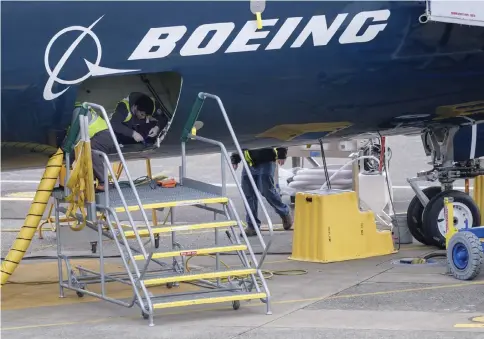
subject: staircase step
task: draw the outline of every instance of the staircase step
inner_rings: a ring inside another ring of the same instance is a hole
[[[177,274],[159,278],[148,279],[144,280],[145,286],[150,286],[161,285],[172,282],[181,282],[197,280],[205,279],[224,278],[231,276],[243,276],[251,274],[254,274],[258,271],[254,268],[248,268],[246,269],[232,270],[216,271],[199,273],[195,273]]]
[[[157,185],[144,184],[136,186],[137,193],[142,203],[142,209],[157,209],[184,206],[190,206],[202,204],[224,204],[228,203],[228,198],[193,188],[179,185],[172,188],[163,188]],[[136,197],[130,187],[122,186],[121,190],[126,202],[128,211],[136,211],[140,210]],[[125,212],[126,210],[123,205],[122,200],[116,189],[111,188],[108,190],[109,198],[109,205],[114,208],[116,212]],[[96,193],[96,204],[105,205],[105,192]]]
[[[217,198],[210,198],[191,200],[182,200],[167,202],[159,202],[142,204],[142,208],[147,210],[150,209],[157,209],[174,207],[199,205],[208,204],[227,203],[229,198],[223,197],[219,197]],[[128,206],[128,211],[132,212],[140,210],[139,204]],[[120,207],[116,207],[115,210],[117,212],[124,212],[127,210],[122,206]]]
[[[213,292],[211,293],[203,293],[198,295],[194,295],[190,296],[184,295],[165,297],[163,302],[158,302],[154,301],[153,306],[154,309],[163,309],[177,307],[189,306],[207,304],[220,303],[224,302],[248,300],[263,299],[267,297],[267,294],[262,292]],[[189,299],[185,298],[189,297]]]
[[[242,245],[235,245],[223,246],[207,248],[180,250],[175,251],[154,253],[151,259],[157,259],[173,257],[178,256],[191,256],[209,254],[227,252],[238,251],[242,251],[247,250],[247,245],[240,244]],[[146,258],[142,255],[137,255],[133,257],[136,260],[143,260]]]
[[[237,222],[230,220],[228,221],[215,222],[185,225],[170,226],[158,227],[153,227],[152,230],[154,234],[164,233],[171,232],[193,230],[206,229],[228,227],[233,226],[237,226]],[[141,237],[148,237],[149,233],[148,229],[142,229],[137,231]],[[124,233],[127,239],[135,238],[134,231],[127,231]]]

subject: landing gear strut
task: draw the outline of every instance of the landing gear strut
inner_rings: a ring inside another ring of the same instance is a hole
[[[460,127],[441,127],[428,129],[422,135],[422,140],[426,154],[432,158],[433,170],[419,172],[416,177],[407,180],[416,194],[408,206],[407,215],[407,222],[410,232],[416,240],[426,245],[432,245],[445,249],[445,242],[446,226],[444,216],[444,197],[452,197],[454,201],[454,225],[458,229],[480,226],[481,216],[478,207],[468,194],[453,189],[453,185],[456,180],[469,179],[484,174],[484,168],[478,159],[470,159],[464,162],[454,162],[454,137]],[[440,185],[428,187],[422,190],[418,185],[419,181],[435,182],[439,181]]]

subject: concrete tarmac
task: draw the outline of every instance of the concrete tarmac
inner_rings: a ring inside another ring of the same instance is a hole
[[[239,310],[234,311],[229,303],[169,309],[155,312],[155,327],[149,327],[136,306],[129,309],[87,296],[79,299],[73,291],[65,290],[65,298],[59,298],[56,260],[24,260],[8,284],[2,288],[2,338],[91,338],[95,336],[109,338],[191,338],[197,339],[238,338],[389,338],[408,339],[446,338],[479,339],[484,338],[484,274],[469,282],[459,281],[446,274],[445,260],[439,258],[431,265],[405,265],[397,263],[399,258],[419,257],[435,252],[435,248],[424,246],[414,240],[413,244],[402,245],[397,254],[328,264],[301,262],[287,259],[292,249],[292,231],[277,231],[274,236],[273,246],[263,269],[276,273],[267,281],[272,297],[272,315],[266,315],[266,306],[258,301],[244,302]],[[2,214],[2,258],[6,255],[17,233],[5,231],[18,229],[22,225],[42,170],[2,172],[1,210]],[[397,211],[404,213],[413,194],[405,179],[429,167],[418,137],[391,137],[388,141],[393,151],[390,168],[394,192],[394,203]],[[195,179],[217,184],[221,181],[219,155],[208,155],[189,158],[187,174]],[[43,239],[34,238],[26,257],[56,255],[55,234],[45,231]],[[65,249],[69,254],[91,255],[89,242],[78,232],[68,231]],[[180,158],[152,160],[153,172],[177,177]],[[194,232],[181,235],[177,240],[187,248],[194,245],[202,246],[213,238],[212,233]],[[211,213],[193,208],[176,216],[183,222],[204,222],[214,219]],[[108,294],[118,298],[129,298],[129,288],[112,286],[108,288]],[[234,200],[240,214],[245,215],[236,187],[230,186],[227,194]],[[134,178],[144,175],[144,162],[131,162],[129,168]],[[209,258],[197,257],[190,261],[190,268],[203,269],[210,264]],[[222,256],[223,262],[232,268],[240,264],[236,256]],[[277,275],[277,270],[305,270],[303,275]],[[115,270],[121,267],[119,259],[108,259],[107,268]],[[280,219],[267,204],[273,224],[280,229]],[[106,241],[106,255],[117,255],[115,245]],[[182,284],[177,288],[180,292],[194,290],[194,285]],[[329,159],[327,163],[344,163],[344,159]],[[166,293],[171,291],[160,286],[155,292]],[[162,238],[162,246],[169,242],[169,238]],[[88,267],[92,264],[82,260],[81,265]],[[289,160],[283,168],[288,169],[291,165]]]

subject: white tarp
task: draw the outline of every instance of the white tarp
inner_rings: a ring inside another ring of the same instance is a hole
[[[475,1],[428,0],[428,21],[435,21],[467,25],[476,26],[484,26],[484,1]]]

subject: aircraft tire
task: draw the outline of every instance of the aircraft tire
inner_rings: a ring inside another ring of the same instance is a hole
[[[465,228],[465,226],[472,227],[480,226],[481,218],[480,212],[478,207],[472,198],[464,192],[455,190],[447,190],[449,191],[444,191],[434,196],[425,207],[422,219],[424,234],[431,235],[433,244],[434,245],[444,250],[446,246],[444,210],[444,197],[452,197],[454,200],[454,223],[456,223],[456,228],[459,229]]]
[[[431,239],[431,236],[426,237],[422,224],[422,220],[424,209],[424,207],[416,195],[409,204],[407,211],[407,225],[409,230],[411,234],[416,240],[425,245],[432,245],[433,242],[426,239]],[[430,199],[441,192],[441,186],[432,186],[426,188],[422,190],[425,195]]]

